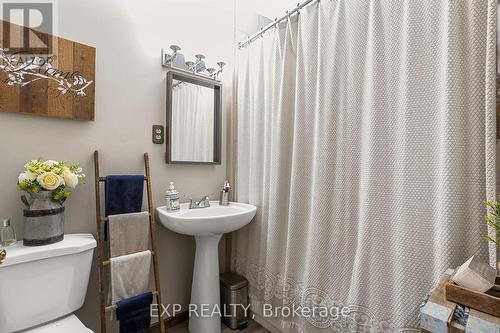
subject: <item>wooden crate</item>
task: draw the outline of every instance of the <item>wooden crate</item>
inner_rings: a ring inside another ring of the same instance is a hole
[[[456,308],[456,304],[447,300],[445,296],[445,287],[454,272],[453,270],[448,270],[441,278],[435,289],[432,293],[426,305],[421,310],[421,332],[430,333],[462,333],[466,332],[464,327],[453,321],[453,315]]]
[[[485,293],[475,291],[456,284],[451,280],[446,283],[445,290],[447,300],[460,304],[461,304],[484,313],[492,315],[496,317],[500,317],[500,295],[499,291],[491,290]],[[496,285],[500,284],[500,277],[497,277]]]
[[[452,283],[451,278],[454,273],[454,269],[449,269],[442,277],[429,299],[427,303],[421,310],[421,326],[420,331],[426,333],[462,333],[466,332],[477,333],[496,333],[500,332],[500,318],[487,313],[482,312],[471,307],[466,326],[460,325],[453,318],[457,303],[462,304],[461,302],[454,302],[447,299],[446,290],[447,286]]]

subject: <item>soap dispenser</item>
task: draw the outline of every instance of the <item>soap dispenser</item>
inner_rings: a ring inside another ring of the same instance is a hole
[[[169,187],[169,188],[166,192],[166,205],[167,211],[176,211],[180,209],[180,197],[179,192],[175,189],[174,182],[170,182]]]
[[[229,195],[230,185],[228,180],[226,180],[224,184],[223,188],[221,191],[220,199],[219,204],[222,206],[228,206],[229,204]]]

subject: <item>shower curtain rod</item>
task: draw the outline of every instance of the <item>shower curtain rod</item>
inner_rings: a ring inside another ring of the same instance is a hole
[[[311,3],[315,2],[319,2],[321,0],[307,0],[305,1],[297,4],[297,5],[294,9],[290,11],[286,11],[286,14],[282,16],[279,18],[275,18],[275,20],[267,25],[263,27],[258,31],[253,34],[243,41],[238,43],[238,48],[240,49],[250,44],[251,43],[260,36],[266,31],[275,26],[282,21],[288,18],[292,15],[299,12],[301,9]]]

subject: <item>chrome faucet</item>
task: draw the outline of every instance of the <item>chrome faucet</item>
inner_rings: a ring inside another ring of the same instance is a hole
[[[193,202],[193,200],[191,197],[190,202],[189,209],[193,209],[204,208],[210,207],[209,197],[208,196],[204,196],[200,201]]]

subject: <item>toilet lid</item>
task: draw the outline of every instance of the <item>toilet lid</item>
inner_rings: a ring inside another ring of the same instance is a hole
[[[76,333],[92,333],[94,332],[83,325],[77,317],[73,314],[70,315],[43,325],[35,328],[29,329],[21,332],[25,333],[69,333],[67,332]]]
[[[96,241],[91,234],[65,234],[64,239],[61,241],[50,245],[29,247],[30,246],[24,246],[22,240],[6,248],[7,253],[7,257],[3,264],[0,267],[0,271],[5,268],[12,265],[21,264],[34,261],[79,253],[92,249],[96,247]]]

